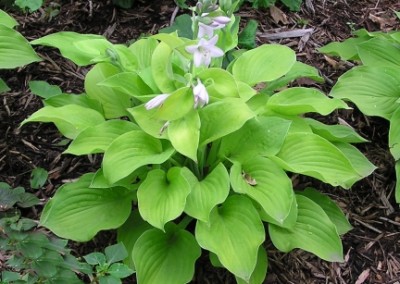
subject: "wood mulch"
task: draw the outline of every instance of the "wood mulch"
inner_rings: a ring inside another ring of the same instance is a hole
[[[378,168],[371,176],[359,182],[350,190],[334,188],[311,179],[297,176],[292,177],[298,189],[311,185],[331,196],[344,210],[354,228],[342,238],[346,257],[344,263],[331,263],[323,261],[307,252],[296,250],[287,254],[279,252],[267,241],[269,260],[269,271],[265,283],[333,283],[338,284],[387,283],[400,284],[400,210],[394,199],[395,176],[393,159],[388,150],[388,123],[382,119],[365,116],[356,109],[352,111],[338,111],[322,120],[336,124],[340,118],[345,121],[371,142],[360,146],[361,150]],[[14,71],[0,71],[0,76],[11,87],[11,91],[0,96],[0,180],[14,186],[23,186],[29,189],[29,174],[34,167],[42,167],[49,171],[49,179],[44,188],[34,192],[44,201],[51,197],[58,186],[87,172],[95,170],[100,158],[75,157],[61,154],[65,148],[64,140],[53,125],[34,123],[18,127],[23,120],[42,106],[41,100],[31,93],[27,85],[30,80],[43,80],[60,86],[64,92],[79,93],[83,91],[83,80],[88,68],[76,66],[61,57],[56,50],[40,47],[36,51],[46,60]],[[328,91],[340,75],[351,67],[349,63],[325,57],[315,49],[333,41],[340,41],[350,37],[353,30],[365,28],[371,31],[380,30],[398,30],[400,26],[393,11],[400,11],[400,3],[396,0],[304,0],[301,12],[293,13],[278,4],[278,9],[254,10],[247,6],[240,11],[243,20],[256,19],[259,23],[257,43],[281,43],[289,46],[297,52],[298,59],[319,69],[327,83],[317,85],[313,82],[301,82]],[[125,10],[115,8],[110,1],[59,1],[48,2],[43,9],[32,14],[12,13],[20,24],[18,30],[30,40],[59,31],[72,31],[105,35],[113,43],[125,43],[144,34],[151,34],[168,25],[175,9],[174,1],[151,1],[137,0],[133,9]],[[234,278],[224,270],[213,268],[209,263],[206,255],[198,261],[196,275],[192,283],[235,283]],[[84,244],[74,244],[76,254],[80,255],[102,249],[114,241],[114,233],[101,233],[91,242]],[[49,18],[50,6],[60,10],[58,15]],[[29,212],[33,217],[38,218],[34,212]],[[133,279],[125,283],[135,283]]]

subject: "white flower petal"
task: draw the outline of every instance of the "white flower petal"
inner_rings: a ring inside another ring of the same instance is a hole
[[[156,96],[145,104],[145,108],[148,110],[155,108],[163,104],[165,100],[169,97],[169,94],[161,94]]]

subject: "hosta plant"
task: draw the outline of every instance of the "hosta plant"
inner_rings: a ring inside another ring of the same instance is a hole
[[[321,80],[316,69],[296,61],[295,53],[288,47],[275,44],[263,45],[251,50],[237,50],[239,18],[231,14],[232,9],[221,9],[215,1],[203,0],[193,7],[193,38],[179,37],[176,32],[159,34],[140,39],[129,46],[111,43],[101,36],[62,32],[34,40],[32,44],[58,48],[63,56],[82,66],[93,65],[85,78],[85,94],[55,94],[44,100],[44,107],[22,122],[52,122],[71,142],[64,153],[71,155],[102,155],[101,168],[59,188],[55,195],[45,206],[40,223],[60,236],[78,241],[90,241],[100,230],[117,229],[119,239],[126,247],[129,253],[126,263],[135,270],[138,283],[187,283],[192,279],[196,261],[202,253],[209,254],[213,264],[224,267],[235,275],[238,283],[262,283],[266,273],[268,261],[263,244],[270,241],[281,251],[286,252],[298,247],[329,261],[343,261],[343,255],[340,235],[348,231],[351,226],[334,202],[314,188],[294,191],[290,173],[306,175],[332,185],[348,188],[374,170],[374,166],[351,144],[366,141],[350,128],[340,125],[326,125],[313,119],[304,117],[305,113],[315,112],[324,115],[347,106],[342,100],[328,97],[317,89],[301,87],[287,88],[288,83],[302,76]]]
[[[395,168],[397,180],[400,181],[400,32],[392,32],[388,33],[380,32],[369,32],[365,30],[360,30],[355,33],[355,36],[342,42],[333,42],[319,49],[321,52],[340,57],[345,60],[352,60],[361,63],[362,66],[355,67],[343,74],[333,88],[330,94],[333,97],[351,101],[365,114],[371,116],[377,116],[385,119],[390,122],[389,136],[389,143],[390,151],[395,161]],[[395,199],[400,204],[400,183],[397,182],[395,193]]]

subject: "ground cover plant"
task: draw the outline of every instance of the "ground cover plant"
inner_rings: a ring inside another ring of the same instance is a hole
[[[353,38],[348,39],[342,43],[335,42],[322,47],[320,51],[328,54],[340,56],[341,59],[346,60],[360,61],[363,66],[353,68],[341,76],[331,92],[331,96],[352,101],[366,115],[381,117],[390,121],[389,140],[390,151],[395,161],[395,168],[397,180],[400,179],[400,81],[399,73],[400,69],[400,32],[394,32],[389,33],[379,32],[370,33],[365,30],[358,30]],[[397,202],[400,203],[400,184],[396,183],[395,196]]]
[[[272,261],[271,265],[275,266],[275,270],[277,268],[276,265],[274,253],[271,251],[271,247],[269,247],[269,257],[273,256],[272,257],[273,263]],[[32,128],[31,127],[30,125],[27,125],[22,128],[23,132],[26,127]],[[268,90],[263,90],[264,93],[269,93],[272,91],[267,89]],[[189,230],[192,231],[193,226],[191,223],[189,226]],[[9,77],[5,76],[8,82],[6,82],[10,85],[13,86],[12,82],[11,85],[10,82],[7,78]],[[295,175],[293,180],[296,184],[297,175]],[[316,188],[320,189],[321,187],[316,184],[314,185],[317,185]],[[353,212],[353,208],[352,210],[345,210],[348,212]],[[78,175],[76,174],[72,177],[76,177]],[[345,236],[345,238],[349,239],[350,238]],[[217,265],[219,264],[214,262],[214,264]],[[350,235],[351,237],[351,234],[355,234],[354,233],[350,233]],[[349,194],[343,192],[343,194]],[[51,168],[53,166],[50,166],[50,170]],[[63,89],[65,89],[65,84],[64,87]],[[343,270],[343,266],[341,266],[342,268]],[[66,88],[67,90],[69,89],[67,88]],[[296,188],[298,186],[297,184]],[[271,271],[274,272],[274,270]],[[42,53],[43,55],[43,50]],[[33,87],[32,90],[33,92]],[[338,194],[340,193],[335,193]],[[356,251],[351,251],[354,252]],[[42,50],[41,48],[40,50]],[[204,110],[204,107],[203,108]],[[67,156],[68,158],[68,155]],[[353,221],[354,223],[354,220]],[[346,251],[346,248],[345,249]]]
[[[268,261],[263,245],[265,238],[263,222],[267,222],[269,235],[276,248],[286,252],[298,247],[307,250],[328,261],[344,261],[340,236],[351,228],[344,215],[330,199],[312,188],[296,193],[285,171],[308,175],[333,185],[348,188],[358,180],[369,175],[375,168],[352,144],[366,141],[345,125],[329,126],[312,119],[304,119],[301,115],[310,111],[326,115],[339,108],[348,108],[343,101],[329,98],[316,89],[297,87],[286,89],[270,96],[275,89],[299,77],[318,77],[311,67],[296,61],[294,52],[284,45],[264,45],[248,51],[239,50],[231,54],[232,62],[223,62],[223,55],[237,46],[239,18],[218,8],[217,2],[200,1],[194,8],[192,21],[194,40],[180,37],[175,33],[159,34],[138,40],[129,46],[112,44],[100,36],[63,32],[34,40],[31,44],[57,47],[65,57],[82,66],[97,63],[85,77],[85,95],[53,94],[44,101],[45,106],[23,122],[53,122],[64,136],[73,140],[65,152],[76,155],[104,153],[102,166],[97,172],[84,175],[77,181],[62,186],[44,208],[40,223],[62,237],[78,241],[89,241],[99,230],[120,228],[117,236],[127,247],[139,283],[187,283],[193,278],[194,264],[203,249],[209,251],[211,258],[236,276],[238,282],[263,283]],[[268,86],[259,93],[251,87],[269,81]],[[185,228],[195,222],[194,233]]]

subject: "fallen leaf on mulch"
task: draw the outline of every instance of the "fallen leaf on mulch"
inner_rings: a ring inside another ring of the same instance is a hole
[[[288,24],[289,22],[285,13],[281,10],[275,6],[271,6],[270,9],[270,14],[276,24],[282,23],[283,24]]]

